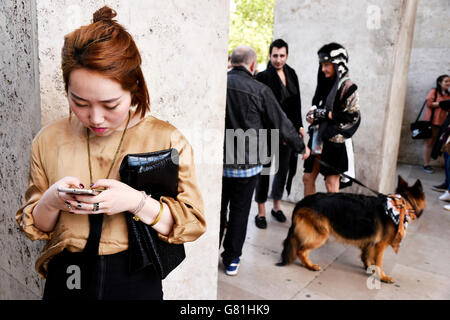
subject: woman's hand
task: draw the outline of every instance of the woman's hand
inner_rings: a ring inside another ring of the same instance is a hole
[[[71,208],[68,205],[68,201],[73,200],[73,195],[58,191],[57,188],[59,187],[74,188],[84,188],[79,179],[75,177],[67,176],[54,183],[54,184],[47,189],[39,201],[39,206],[45,206],[48,208],[56,210],[63,210],[67,211]]]
[[[48,188],[44,193],[33,210],[34,224],[37,228],[44,232],[51,232],[54,228],[58,219],[61,210],[68,211],[71,209],[70,200],[73,200],[73,195],[57,191],[58,186],[67,187],[84,188],[79,179],[75,177],[68,176],[61,179]]]
[[[96,214],[103,213],[108,215],[112,215],[123,212],[135,210],[139,204],[142,198],[142,193],[119,181],[112,179],[102,179],[95,182],[91,187],[93,189],[101,189],[105,188],[106,190],[95,196],[85,195],[73,195],[74,199],[68,201],[72,208],[69,212],[76,214]]]

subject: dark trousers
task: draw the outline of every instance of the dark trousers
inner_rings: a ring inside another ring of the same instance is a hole
[[[289,169],[289,165],[292,149],[287,145],[285,145],[280,141],[278,157],[272,156],[272,159],[276,158],[275,160],[278,166],[278,170],[275,174],[272,184],[272,188],[271,197],[275,200],[281,200],[286,182],[287,176]],[[256,203],[264,203],[267,201],[269,188],[270,179],[270,175],[266,174],[260,174],[256,185],[255,198]],[[263,172],[269,172],[271,165],[273,161],[271,161],[263,166],[264,168]]]
[[[48,274],[44,290],[43,300],[157,300],[163,300],[162,282],[161,279],[155,270],[151,265],[136,273],[130,274],[129,269],[128,251],[124,251],[116,254],[97,256],[88,255],[84,252],[74,253],[64,250],[63,252],[55,256],[50,260],[48,268]]]
[[[253,194],[258,175],[247,178],[231,178],[223,177],[222,184],[221,218],[220,227],[220,240],[219,247],[225,232],[225,237],[223,241],[224,252],[221,254],[224,265],[229,265],[235,259],[241,256],[242,252],[242,248],[246,237],[247,225]],[[227,220],[228,205],[229,209],[228,219]]]

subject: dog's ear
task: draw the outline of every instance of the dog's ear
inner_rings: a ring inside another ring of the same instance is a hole
[[[408,184],[399,174],[398,177],[397,191],[402,190],[406,190],[408,188]]]
[[[417,180],[413,186],[413,189],[419,191],[419,192],[423,192],[423,188],[420,180],[418,178]]]

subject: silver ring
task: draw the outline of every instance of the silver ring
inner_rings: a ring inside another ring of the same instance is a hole
[[[93,211],[98,211],[99,209],[99,203],[94,203],[93,206]]]

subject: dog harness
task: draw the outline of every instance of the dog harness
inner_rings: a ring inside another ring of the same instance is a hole
[[[407,202],[403,196],[399,194],[392,194],[387,196],[385,212],[391,219],[397,227],[397,233],[394,238],[391,245],[396,253],[397,253],[400,246],[400,243],[405,235],[408,224],[411,219],[413,220],[416,218],[415,211],[413,204],[410,204],[411,208],[407,209]]]

